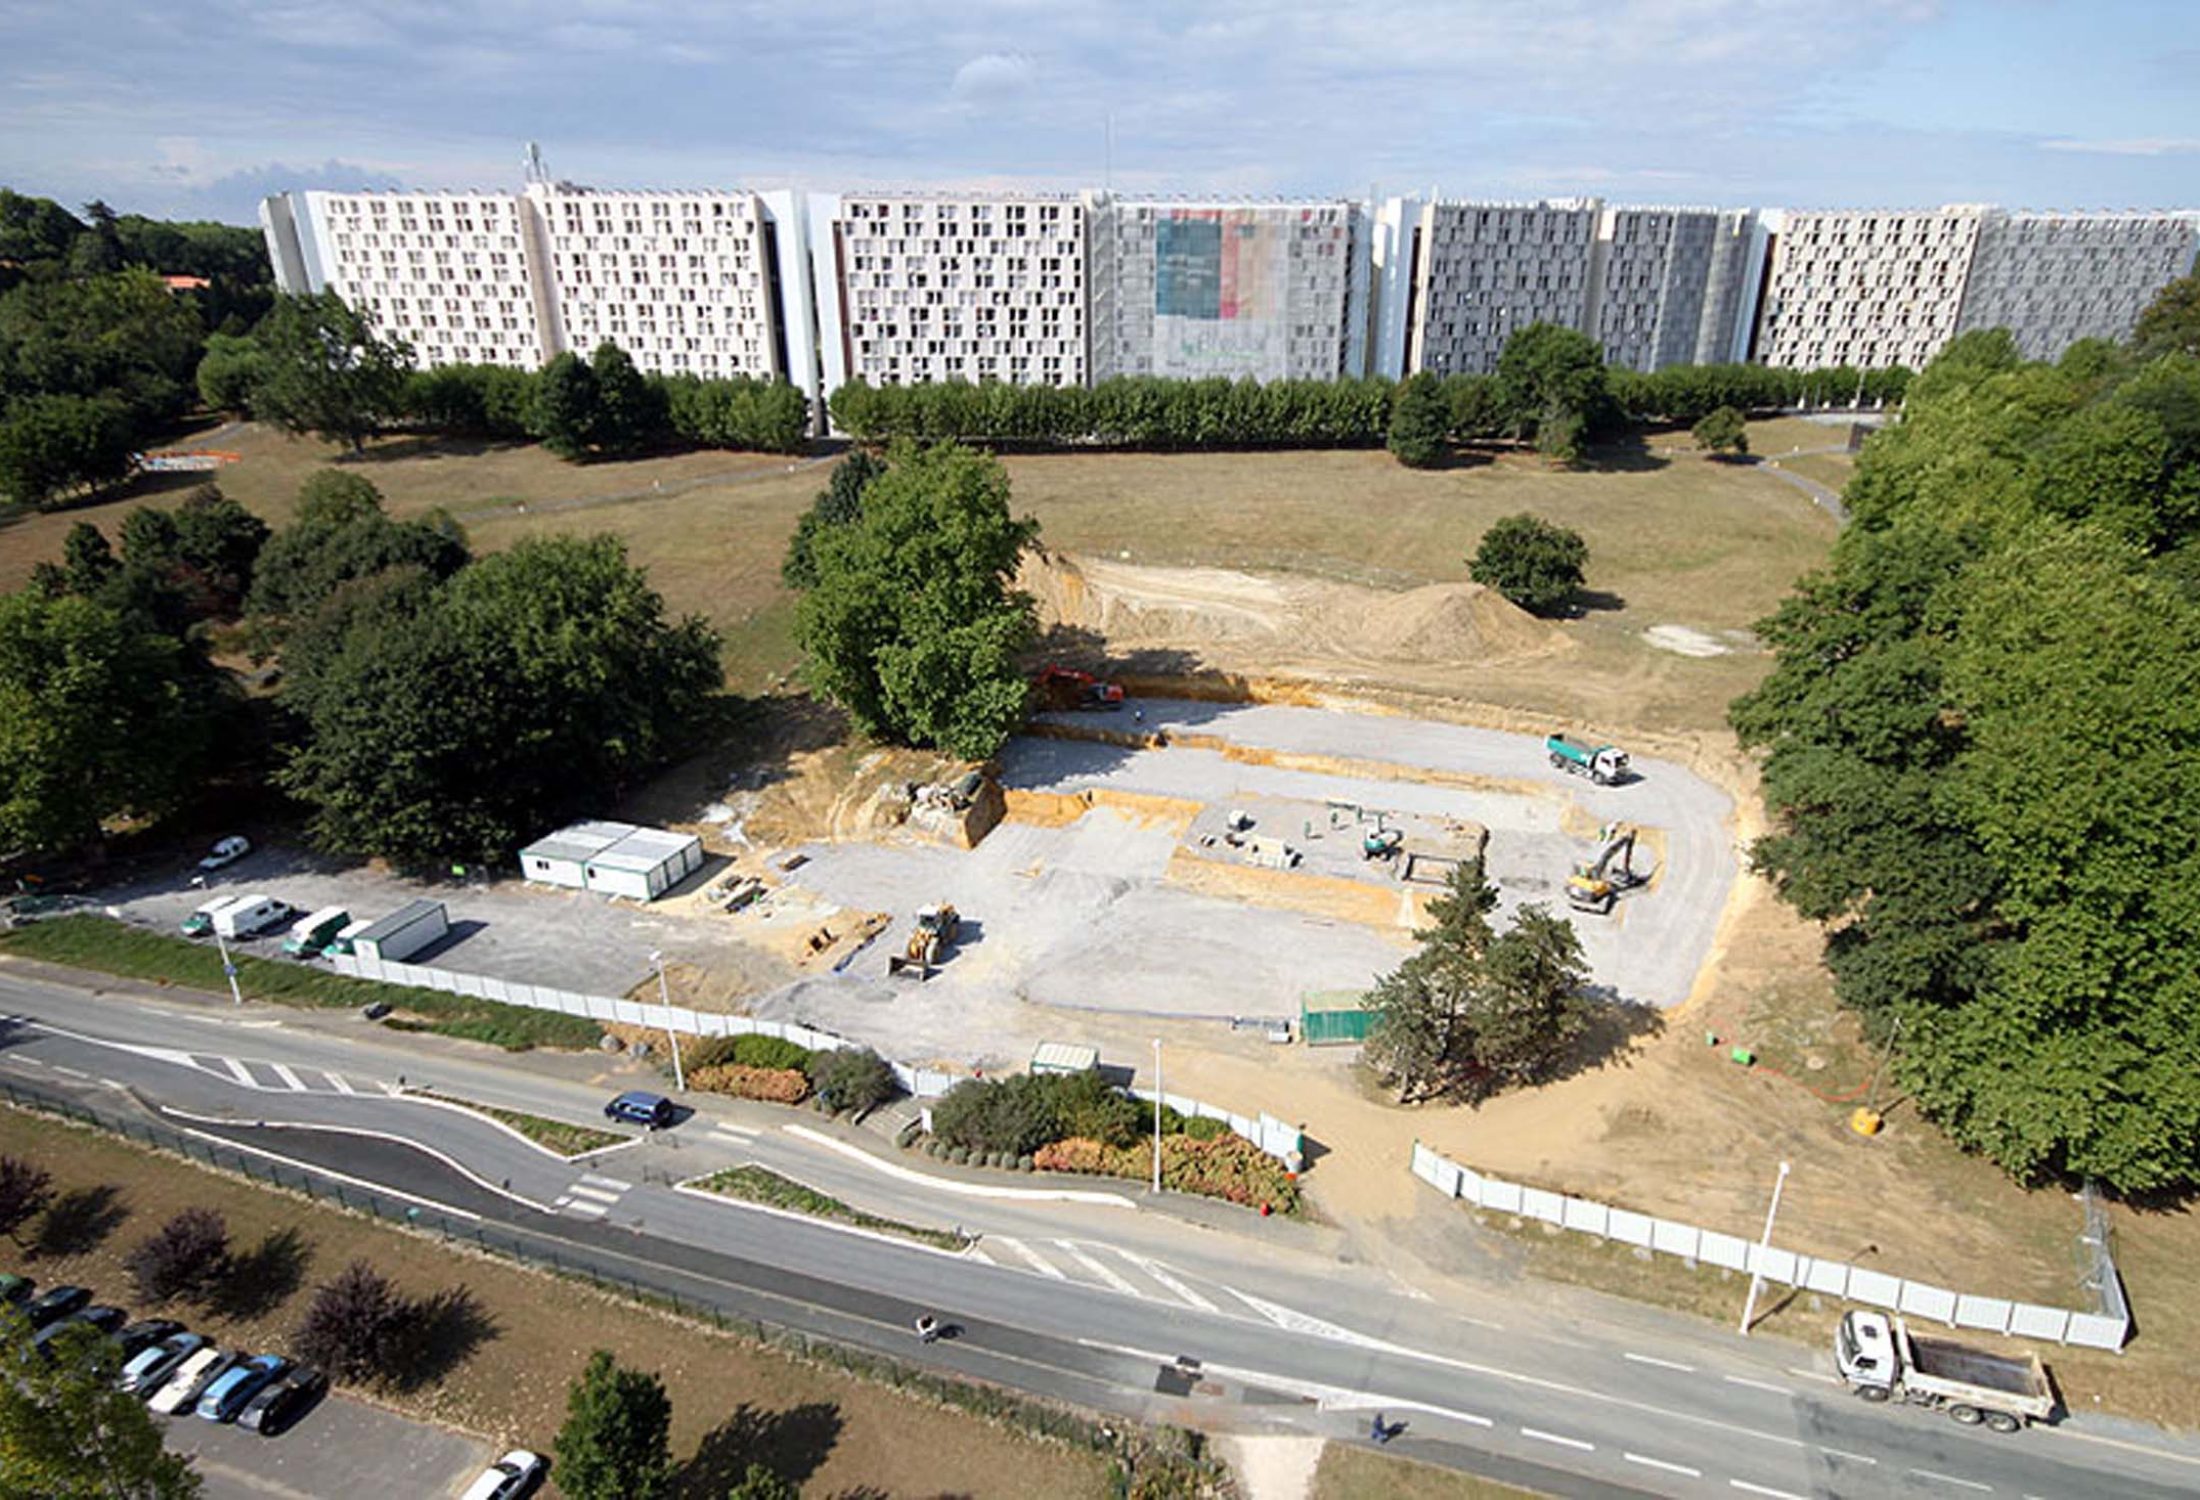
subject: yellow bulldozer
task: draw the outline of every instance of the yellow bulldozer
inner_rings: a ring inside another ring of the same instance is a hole
[[[954,905],[942,903],[920,908],[903,953],[889,956],[889,972],[891,976],[913,977],[921,981],[926,979],[955,941],[961,928],[959,915]]]
[[[1577,865],[1567,881],[1566,892],[1569,903],[1574,909],[1609,915],[1620,893],[1645,883],[1647,876],[1633,870],[1632,859],[1638,831],[1630,825],[1615,823],[1601,828],[1598,835],[1600,852],[1593,861]]]

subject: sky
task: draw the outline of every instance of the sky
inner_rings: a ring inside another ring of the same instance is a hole
[[[560,178],[607,187],[1005,187],[1269,195],[1599,196],[1609,201],[1750,207],[1923,206],[1957,202],[2044,208],[2200,207],[2200,0],[915,0],[341,0],[124,5],[102,0],[0,0],[0,183],[77,205],[98,197],[123,211],[251,223],[264,193],[302,187],[516,188],[528,140]]]

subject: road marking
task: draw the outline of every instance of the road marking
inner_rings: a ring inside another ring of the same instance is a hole
[[[608,1216],[608,1208],[600,1204],[568,1198],[560,1198],[554,1206],[557,1211],[588,1218],[603,1218]]]
[[[738,1142],[745,1144],[751,1141],[761,1133],[756,1128],[722,1123],[713,1123],[712,1134],[729,1137]]]
[[[972,1245],[966,1252],[967,1258],[982,1264],[998,1267],[998,1263],[993,1260],[983,1249],[976,1245]]]
[[[1913,1467],[1908,1472],[1919,1477],[1981,1492],[1992,1492],[1992,1485]]]
[[[1771,1383],[1734,1375],[1727,1375],[1722,1378],[1727,1382],[1784,1396],[1792,1396],[1793,1392],[1785,1387]]]
[[[1116,1246],[1108,1246],[1114,1251],[1188,1304],[1200,1310],[1211,1313],[1219,1311],[1215,1304],[1177,1278],[1161,1264],[1143,1256]]]
[[[257,1082],[239,1059],[229,1057],[215,1059],[223,1064],[235,1081],[243,1087],[263,1091],[265,1087]]]
[[[1062,1271],[1044,1258],[1040,1256],[1022,1241],[1007,1236],[988,1236],[989,1240],[1012,1250],[1038,1272],[1053,1279],[1066,1279]]]
[[[1623,1452],[1623,1458],[1627,1461],[1652,1468],[1696,1478],[1701,1478],[1701,1470],[1694,1468],[1630,1452]]]
[[[55,1072],[78,1079],[88,1079],[90,1075],[78,1069],[54,1062],[51,1066]]]
[[[622,1195],[618,1193],[581,1184],[574,1184],[567,1192],[566,1197],[581,1197],[608,1205],[617,1203]]]
[[[1879,1459],[1828,1447],[1820,1445],[1819,1451],[1843,1460],[1869,1466],[1877,1466]]]
[[[1524,1426],[1520,1429],[1523,1436],[1583,1451],[1594,1451],[1595,1445],[1587,1441],[1555,1434]]]
[[[477,1221],[481,1218],[479,1214],[312,1163],[295,1159],[223,1136],[185,1126],[177,1126],[183,1132],[237,1151],[254,1154],[324,1178],[340,1181],[373,1193],[381,1194],[433,1208],[446,1215]],[[180,1118],[204,1120],[208,1123],[230,1125],[238,1123],[190,1115],[163,1105],[162,1113]],[[355,1134],[373,1134],[369,1132],[351,1131]],[[528,1207],[541,1207],[529,1202]]]
[[[47,1065],[39,1059],[31,1057],[17,1057],[9,1060],[20,1065],[29,1067],[42,1068]]]
[[[348,1081],[339,1073],[324,1070],[323,1075],[337,1093],[351,1096],[355,1091]]]
[[[1836,1385],[1842,1384],[1839,1377],[1822,1371],[1787,1366],[1786,1373],[1799,1377]]]
[[[631,1189],[634,1184],[630,1182],[594,1173],[583,1174],[582,1182],[601,1188],[607,1188],[622,1193]]]
[[[389,1141],[416,1150],[437,1160],[485,1190],[542,1214],[552,1211],[542,1203],[500,1186],[446,1153],[422,1142],[378,1130],[313,1122],[259,1120],[250,1122],[200,1115],[168,1105],[160,1105],[160,1113],[176,1118],[235,1129],[303,1130]],[[327,1168],[311,1167],[326,1175],[442,1208],[438,1202],[355,1179]],[[212,1137],[241,1150],[261,1150],[219,1137]],[[449,1209],[476,1220],[481,1216],[464,1210]],[[290,1161],[272,1152],[260,1151],[275,1160]]]
[[[1731,1487],[1750,1493],[1767,1497],[1771,1500],[1806,1500],[1806,1497],[1789,1492],[1755,1484],[1738,1479],[1730,1479],[1729,1483]]]
[[[289,1067],[279,1062],[272,1062],[268,1064],[281,1081],[293,1091],[306,1092],[306,1086]]]
[[[1623,1358],[1629,1361],[1685,1373],[1695,1373],[1695,1367],[1685,1364],[1665,1359],[1640,1354],[1629,1351],[1623,1351]]]
[[[1094,1274],[1100,1277],[1113,1289],[1123,1294],[1144,1299],[1132,1283],[1087,1253],[1072,1240],[1058,1239],[1052,1242],[1065,1251]]]

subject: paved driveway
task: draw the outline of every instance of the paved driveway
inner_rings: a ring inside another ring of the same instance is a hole
[[[193,1417],[168,1419],[166,1441],[171,1450],[195,1455],[208,1500],[323,1500],[337,1496],[384,1496],[427,1497],[455,1496],[495,1456],[486,1443],[427,1423],[406,1418],[340,1394],[331,1395],[288,1432],[269,1440],[231,1425],[219,1425]]]

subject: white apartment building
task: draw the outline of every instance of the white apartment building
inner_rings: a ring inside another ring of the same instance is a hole
[[[812,200],[811,229],[815,253],[831,260],[817,272],[825,388],[859,376],[874,385],[953,380],[1079,386],[1087,382],[1086,207],[1070,196],[911,192],[867,194]]]
[[[1707,335],[1716,349],[1719,304],[1733,280],[1736,260],[1747,251],[1746,235],[1738,234],[1740,216],[1709,209],[1639,208],[1618,207],[1602,210],[1592,267],[1589,333],[1602,344],[1607,365],[1646,372],[1672,365],[1700,362]],[[1719,273],[1722,298],[1710,297],[1715,271]]]
[[[761,197],[749,192],[608,192],[562,183],[539,182],[528,185],[523,200],[551,320],[545,347],[587,354],[604,341],[618,345],[645,371],[706,377],[785,377],[788,373],[787,340],[774,284],[775,228]]]
[[[1921,368],[1956,333],[1966,282],[1985,210],[1957,205],[1929,211],[1859,211],[1789,212],[1771,216],[1772,250],[1756,326],[1754,359],[1775,367]]]
[[[2052,360],[2083,338],[2124,339],[2163,285],[2191,272],[2200,243],[2200,214],[2015,213],[1992,211],[1982,222],[1963,296],[1957,331],[2002,327],[2010,329],[2026,359]]]
[[[1092,380],[1128,375],[1197,378],[1333,380],[1365,371],[1369,285],[1367,220],[1359,204],[1340,200],[1273,202],[1123,198],[1093,193],[1087,200]]]
[[[1539,321],[1586,331],[1590,320],[1591,275],[1597,244],[1599,205],[1593,200],[1556,200],[1525,204],[1432,201],[1421,207],[1415,255],[1414,287],[1405,369],[1443,374],[1492,372],[1510,334]]]

